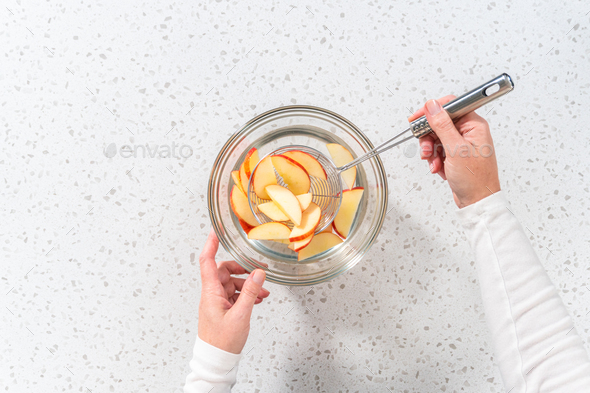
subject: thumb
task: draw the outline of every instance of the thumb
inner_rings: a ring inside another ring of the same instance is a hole
[[[256,300],[262,288],[266,276],[264,271],[260,269],[255,269],[249,276],[243,286],[237,300],[231,309],[239,313],[243,317],[249,319]]]
[[[462,142],[463,138],[456,128],[452,120],[437,100],[430,100],[425,105],[425,114],[429,124],[432,129],[441,141],[445,147],[449,145],[456,145]]]

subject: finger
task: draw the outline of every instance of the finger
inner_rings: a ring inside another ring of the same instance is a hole
[[[237,293],[233,295],[228,299],[231,305],[235,304],[235,303],[239,297],[239,295],[241,294]],[[257,298],[254,303],[254,304],[258,304],[262,302],[263,300],[263,298],[257,297]]]
[[[419,139],[420,151],[420,158],[422,159],[426,159],[432,156],[434,149],[434,139],[432,135],[428,135]]]
[[[444,167],[443,161],[441,156],[437,155],[437,156],[431,158],[430,165],[431,163],[431,165],[430,169],[432,174],[438,173],[445,168]]]
[[[438,137],[445,146],[455,146],[461,143],[463,139],[461,135],[455,127],[454,123],[445,110],[444,110],[439,102],[435,100],[429,100],[425,106],[425,114],[429,124]]]
[[[234,286],[237,291],[242,291],[243,286],[246,281],[246,279],[236,277],[232,277],[232,281]],[[270,293],[267,289],[263,288],[259,292],[258,297],[263,298],[267,297]]]
[[[408,121],[411,122],[423,116],[424,116],[425,112],[424,110],[424,106],[420,108],[413,114],[408,118]],[[457,97],[453,95],[448,95],[438,99],[438,102],[442,105],[444,105],[449,102],[455,99]]]
[[[444,169],[444,165],[438,173],[441,178],[446,181],[447,179],[446,174]]]
[[[261,291],[263,282],[264,282],[266,276],[264,271],[260,269],[255,269],[249,276],[245,283],[243,284],[241,292],[236,302],[230,311],[233,313],[238,313],[239,317],[250,320],[250,318],[253,306]]]
[[[218,277],[217,268],[215,261],[215,256],[219,245],[219,241],[214,231],[212,229],[200,255],[199,259],[201,274],[201,279],[204,287],[210,287],[219,281]]]
[[[219,264],[218,268],[218,272],[219,280],[223,283],[228,282],[232,274],[245,274],[249,272],[244,268],[234,261],[224,261]]]
[[[456,127],[462,135],[470,134],[473,130],[473,132],[470,136],[486,134],[491,137],[489,131],[489,127],[486,120],[475,112],[470,112],[459,119],[455,124]]]
[[[221,262],[220,266],[226,267],[230,274],[247,274],[248,272],[245,268],[240,265],[235,261],[231,260],[232,261],[225,261]]]

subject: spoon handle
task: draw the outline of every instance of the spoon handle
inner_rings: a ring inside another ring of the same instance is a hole
[[[508,74],[504,73],[478,87],[447,103],[443,107],[448,113],[452,120],[456,120],[463,116],[504,95],[513,90],[514,84],[511,78]],[[420,138],[432,132],[432,130],[424,115],[410,124],[410,129],[416,138]]]

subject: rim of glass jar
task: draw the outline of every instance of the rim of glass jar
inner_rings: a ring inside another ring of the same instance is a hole
[[[213,195],[216,182],[215,174],[229,147],[233,145],[235,140],[241,138],[254,125],[260,122],[265,118],[281,112],[298,111],[309,111],[331,116],[349,126],[363,142],[369,150],[374,148],[372,143],[357,126],[339,114],[323,108],[309,105],[291,105],[271,109],[251,119],[229,138],[221,149],[216,158],[210,173],[207,196],[207,203],[213,228],[220,242],[226,251],[243,267],[249,272],[257,268],[241,261],[242,255],[234,250],[227,242],[224,235],[225,231],[220,228],[220,221],[214,215],[222,216],[213,202]],[[349,261],[323,276],[316,278],[308,278],[294,279],[277,277],[275,272],[268,268],[264,269],[267,274],[266,281],[288,286],[301,286],[314,285],[328,281],[349,270],[357,264],[371,247],[380,233],[386,213],[388,202],[388,184],[384,166],[378,154],[371,159],[376,161],[377,166],[380,170],[376,172],[382,185],[382,196],[384,201],[381,214],[377,215],[378,220],[368,240]]]

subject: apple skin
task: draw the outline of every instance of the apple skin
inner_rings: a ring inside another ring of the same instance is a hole
[[[271,157],[266,157],[259,163],[257,169],[253,174],[251,180],[253,189],[257,196],[261,199],[269,201],[270,197],[266,191],[265,187],[272,185],[277,185],[277,181],[271,159]]]
[[[251,227],[255,227],[259,225],[259,224],[251,210],[249,206],[247,198],[244,193],[242,193],[236,185],[234,185],[231,192],[230,197],[230,203],[232,211],[239,220],[243,221]]]
[[[294,227],[289,237],[289,242],[296,242],[304,239],[309,237],[313,235],[320,221],[321,217],[321,210],[316,204],[312,202],[308,208],[302,214],[301,222],[299,226]]]
[[[248,152],[243,162],[245,163],[245,172],[248,179],[250,178],[252,170],[254,169],[259,160],[259,157],[258,152],[256,148],[251,148]]]
[[[343,191],[343,199],[346,192],[347,193],[352,192],[358,190],[362,190],[361,195],[358,200],[357,204],[354,209],[354,212],[350,213],[351,215],[351,220],[353,220],[356,215],[361,200],[364,194],[364,187],[355,187],[350,190]],[[342,228],[338,229],[338,223],[337,219],[340,214],[342,210],[341,209],[332,223],[333,228],[335,233],[343,239],[346,239],[349,234],[349,232],[345,234],[342,232],[346,232]],[[349,226],[348,231],[351,230]],[[342,204],[340,208],[342,209]],[[352,222],[349,224],[352,225]]]
[[[308,246],[309,244],[312,240],[314,236],[313,234],[308,237],[304,239],[295,242],[289,243],[293,245],[293,248],[291,248],[293,251],[298,252]]]
[[[289,235],[290,231],[289,227],[284,224],[276,222],[270,222],[258,226],[250,230],[248,234],[248,238],[252,240],[278,240],[287,239]]]
[[[331,224],[327,227],[321,232],[319,233],[332,233],[333,231],[333,223],[329,223]]]
[[[246,194],[245,190],[241,187],[243,187],[242,184],[240,177],[240,171],[238,170],[230,172],[235,185],[237,185],[240,190],[241,191],[245,194]]]
[[[240,176],[241,188],[243,191],[246,195],[248,191],[248,187],[249,177],[246,173],[245,168],[246,165],[244,161],[240,167],[239,174]]]
[[[296,195],[308,193],[311,185],[311,181],[307,170],[298,162],[284,155],[279,154],[271,156],[273,166],[277,172],[283,179],[287,185],[287,188]],[[294,172],[295,172],[299,170],[300,177],[298,177],[296,182],[288,181]],[[291,167],[286,172],[284,166],[290,164],[296,168]]]
[[[287,157],[291,158],[301,164],[308,173],[309,175],[325,180],[327,179],[327,175],[323,167],[316,158],[309,154],[305,152],[298,150],[294,150],[283,153]]]
[[[240,225],[246,234],[247,234],[251,231],[250,230],[254,228],[254,226],[252,226],[242,220],[238,218],[238,221]]]

